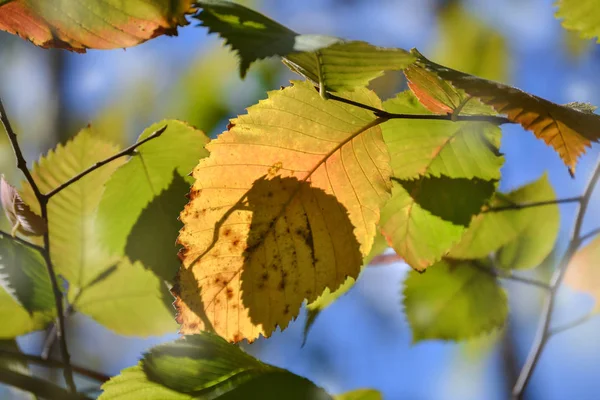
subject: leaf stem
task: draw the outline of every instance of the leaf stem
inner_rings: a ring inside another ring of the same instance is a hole
[[[568,247],[559,263],[557,268],[552,277],[550,284],[550,289],[542,309],[542,315],[538,324],[538,330],[529,354],[516,383],[513,389],[512,395],[513,399],[522,399],[524,392],[539,361],[541,355],[551,335],[550,328],[550,323],[556,300],[556,295],[565,275],[571,260],[573,256],[582,243],[581,229],[583,224],[584,217],[588,208],[591,197],[595,187],[600,177],[600,158],[595,169],[587,185],[580,202]]]
[[[474,267],[495,277],[502,279],[509,280],[526,284],[540,288],[550,292],[551,288],[550,285],[544,282],[537,280],[529,278],[516,275],[509,271],[504,271],[497,268],[492,268],[482,265],[476,261],[471,263]]]
[[[578,197],[573,197],[555,200],[551,200],[519,204],[512,204],[504,206],[490,207],[482,212],[496,212],[510,210],[517,210],[541,206],[557,204],[570,203],[581,202],[583,198],[582,196],[576,196]]]
[[[583,242],[600,233],[600,228],[597,228],[581,236],[580,241]]]
[[[27,241],[17,236],[13,236],[12,234],[0,230],[0,236],[2,236],[16,242],[28,247],[41,253],[45,251],[43,247]]]
[[[504,117],[489,115],[460,115],[448,114],[444,115],[432,114],[414,114],[392,113],[358,102],[340,97],[328,92],[328,98],[340,102],[354,106],[371,111],[377,116],[386,120],[395,119],[438,120],[458,122],[464,121],[479,122],[487,122],[498,125],[514,122]]]
[[[571,322],[561,326],[549,330],[548,335],[553,336],[571,329],[581,325],[585,323],[599,314],[596,312],[591,312]]]
[[[53,266],[50,255],[50,244],[49,229],[47,229],[43,236],[43,248],[42,255],[45,261],[47,271],[51,282],[57,313],[57,336],[60,341],[62,358],[64,365],[63,369],[65,381],[71,392],[75,393],[77,390],[73,377],[73,373],[70,364],[70,357],[67,346],[65,331],[65,321],[63,309],[63,296]],[[5,129],[12,147],[17,163],[17,168],[22,171],[30,185],[40,206],[41,214],[42,219],[48,224],[48,210],[47,206],[49,198],[43,194],[41,192],[29,170],[25,159],[20,148],[17,137],[11,125],[2,102],[0,98],[0,119]]]
[[[98,162],[93,165],[52,190],[44,196],[49,199],[69,186],[99,168],[121,157],[132,155],[136,149],[145,143],[158,137],[167,129],[167,124],[144,139],[132,145],[120,152],[104,160]]]

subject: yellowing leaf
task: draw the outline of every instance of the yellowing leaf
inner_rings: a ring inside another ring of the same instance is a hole
[[[413,342],[431,339],[454,340],[464,340],[501,328],[508,314],[507,296],[493,275],[484,271],[485,265],[475,265],[478,261],[459,262],[449,261],[440,261],[421,273],[411,270],[404,284],[404,308],[413,333]]]
[[[36,236],[43,235],[47,230],[46,222],[38,215],[31,211],[30,207],[25,203],[15,188],[6,182],[4,175],[0,175],[0,200],[6,216],[13,227],[12,232],[14,236],[18,232],[27,236]]]
[[[594,301],[594,312],[600,312],[600,287],[597,282],[600,282],[600,236],[596,236],[591,242],[577,252],[573,257],[568,267],[565,278],[565,284],[577,291],[585,292],[593,297]]]
[[[256,339],[260,333],[268,337],[277,325],[283,329],[296,316],[303,301],[313,302],[327,287],[334,292],[349,276],[356,278],[364,257],[371,249],[381,206],[389,196],[389,158],[375,116],[363,109],[321,99],[310,83],[295,82],[293,87],[269,93],[269,98],[249,108],[249,113],[231,121],[229,130],[208,145],[210,157],[201,161],[192,174],[196,180],[191,192],[190,201],[180,218],[185,224],[178,241],[186,248],[182,254],[183,265],[175,291],[182,333],[191,333],[211,328],[228,340]],[[365,88],[350,94],[349,98],[376,107],[381,106],[378,98]]]
[[[358,389],[352,391],[341,394],[334,396],[334,400],[382,400],[383,398],[382,394],[378,391],[373,389]]]
[[[64,276],[73,287],[83,287],[117,260],[106,253],[99,242],[95,215],[103,190],[104,184],[115,170],[123,163],[123,159],[118,159],[89,174],[52,197],[48,205],[49,226],[51,246],[50,250],[56,273]],[[92,129],[88,127],[80,132],[75,138],[51,151],[34,165],[32,174],[41,191],[48,192],[94,164],[113,155],[119,151],[116,147],[96,137]],[[25,201],[35,205],[34,211],[39,208],[30,185],[25,185],[22,195]]]
[[[562,24],[565,29],[577,31],[582,38],[589,39],[595,38],[600,44],[600,11],[598,8],[598,3],[594,0],[560,0],[555,4],[559,7],[556,13],[556,18],[562,19]]]
[[[83,53],[88,49],[110,49],[130,47],[162,34],[176,35],[178,26],[187,25],[185,14],[192,11],[192,0],[131,0],[123,1],[101,0],[64,0],[58,1],[36,0],[16,0],[0,7],[0,29],[20,36],[43,48],[61,48]]]
[[[426,121],[398,119],[386,122],[383,126],[384,138],[391,154],[394,179],[393,195],[382,211],[381,228],[389,243],[404,260],[415,269],[422,270],[437,261],[458,241],[468,225],[472,216],[480,212],[481,208],[493,194],[504,158],[498,153],[500,129],[488,123],[437,121]],[[427,114],[428,112],[409,91],[385,102],[385,109],[390,112],[412,114]]]
[[[202,25],[208,27],[210,32],[217,32],[240,55],[240,74],[244,77],[251,63],[256,60],[276,55],[284,57],[284,63],[294,71],[320,85],[322,90],[343,91],[351,91],[358,87],[367,85],[370,80],[380,76],[385,70],[399,70],[414,62],[414,56],[402,49],[377,47],[365,42],[355,41],[346,41],[340,38],[322,35],[301,35],[259,13],[232,2],[220,0],[205,0],[197,3],[203,9],[196,17],[201,20]]]
[[[600,116],[590,112],[582,111],[575,107],[559,105],[539,97],[532,95],[510,86],[490,81],[466,74],[434,63],[419,54],[417,64],[435,73],[440,77],[450,82],[456,87],[477,98],[486,104],[491,106],[499,113],[507,115],[508,119],[518,123],[554,148],[568,167],[573,176],[578,157],[584,153],[586,148],[590,146],[592,141],[597,142],[600,138]]]

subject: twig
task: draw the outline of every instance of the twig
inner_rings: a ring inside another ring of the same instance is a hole
[[[6,368],[0,367],[0,382],[20,389],[31,393],[42,398],[50,400],[89,400],[90,398],[82,394],[74,392],[70,392],[54,384],[39,378],[22,374]]]
[[[598,312],[591,312],[571,322],[561,326],[549,330],[548,335],[553,336],[571,329],[576,327],[585,323],[594,317],[598,316]]]
[[[496,268],[490,268],[475,261],[470,264],[474,267],[497,278],[518,282],[538,287],[547,291],[552,290],[549,284],[533,279],[516,275],[511,272],[507,271],[502,271]]]
[[[19,361],[38,364],[39,365],[50,368],[64,368],[65,364],[62,362],[57,360],[45,359],[39,356],[21,353],[5,350],[0,350],[0,357],[5,358],[11,358]],[[110,376],[104,374],[96,371],[93,371],[83,367],[72,365],[71,367],[73,371],[81,375],[97,381],[101,383],[104,383],[110,380]]]
[[[25,240],[16,236],[12,236],[11,234],[0,230],[0,236],[2,236],[26,246],[39,252],[44,252],[44,248],[40,246]]]
[[[590,238],[600,233],[600,228],[597,228],[581,236],[580,241],[583,242],[584,242]]]
[[[66,343],[64,315],[63,310],[63,297],[50,257],[50,246],[49,229],[43,234],[43,249],[42,254],[45,261],[51,284],[54,295],[55,305],[57,312],[57,324],[58,328],[57,335],[61,343],[61,349],[62,359],[65,365],[63,370],[65,380],[71,392],[77,392],[70,364],[70,357]],[[30,185],[40,206],[41,214],[42,219],[48,223],[48,197],[42,194],[39,188],[33,178],[29,170],[25,159],[18,143],[17,137],[13,130],[1,100],[0,98],[0,119],[7,133],[17,161],[17,168],[22,171]]]
[[[582,202],[582,196],[576,196],[578,197],[573,197],[555,200],[551,200],[520,204],[512,204],[504,206],[490,207],[482,212],[496,212],[510,210],[519,210],[528,208],[548,205],[568,203]]]
[[[106,159],[96,163],[92,166],[78,174],[62,184],[58,186],[46,194],[45,197],[49,199],[69,186],[99,168],[121,157],[132,155],[136,149],[145,143],[158,137],[167,129],[167,124],[144,139],[132,145],[120,152]]]
[[[550,285],[550,289],[542,310],[542,315],[539,322],[536,337],[526,361],[521,371],[518,379],[513,389],[512,395],[514,399],[521,399],[534,370],[549,338],[551,337],[549,328],[552,315],[555,305],[556,294],[561,284],[567,270],[569,263],[579,247],[582,243],[581,229],[586,212],[594,189],[596,184],[600,178],[600,158],[582,197],[576,216],[575,222],[568,247],[565,253],[552,277]]]
[[[488,122],[497,125],[515,122],[504,117],[485,115],[460,115],[448,114],[444,115],[432,114],[412,114],[392,113],[364,104],[338,96],[328,92],[328,98],[340,102],[368,110],[374,113],[376,117],[383,118],[387,120],[394,119],[406,119],[429,120],[439,120],[459,122],[460,121],[483,122]]]

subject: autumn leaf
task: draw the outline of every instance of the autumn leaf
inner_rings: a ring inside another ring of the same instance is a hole
[[[0,29],[19,36],[45,48],[60,48],[83,53],[88,49],[110,49],[131,47],[157,36],[165,34],[176,35],[178,26],[187,25],[185,15],[193,11],[191,0],[130,0],[118,2],[107,0],[63,0],[59,2],[43,0],[15,0],[0,7]]]
[[[508,119],[518,123],[554,148],[567,166],[572,176],[574,173],[577,160],[593,142],[597,142],[600,138],[600,116],[588,111],[583,111],[578,107],[571,107],[557,104],[507,85],[490,81],[470,75],[436,64],[414,51],[413,53],[418,56],[417,65],[430,70],[456,87],[463,90],[470,95],[493,107],[498,113],[507,115]]]
[[[359,389],[334,396],[334,400],[382,400],[383,398],[382,394],[378,391],[373,389]]]
[[[415,58],[403,49],[377,47],[365,42],[355,41],[346,41],[340,38],[323,35],[301,35],[259,13],[232,2],[220,0],[205,0],[197,3],[203,10],[195,17],[212,32],[218,33],[240,56],[240,73],[243,78],[251,64],[256,60],[277,55],[284,57],[286,65],[296,72],[321,86],[322,90],[341,91],[352,91],[357,87],[366,86],[369,81],[379,76],[386,70],[399,70],[411,64]]]
[[[283,329],[296,316],[303,301],[313,302],[327,287],[334,292],[349,276],[356,278],[364,257],[371,249],[381,206],[389,196],[389,159],[376,118],[367,110],[321,99],[310,83],[294,82],[294,86],[269,93],[269,98],[249,108],[248,113],[231,121],[229,129],[208,145],[210,157],[201,161],[192,174],[196,181],[191,191],[190,202],[180,216],[184,224],[179,240],[186,250],[182,253],[183,264],[175,290],[182,333],[192,333],[211,328],[228,340],[255,339],[260,333],[268,337],[277,325]],[[377,107],[382,106],[374,93],[363,88],[349,95],[351,99]]]
[[[484,271],[487,266],[477,261],[457,261],[443,260],[429,267],[425,273],[419,273],[411,269],[405,281],[403,293],[404,297],[403,304],[413,335],[413,342],[431,339],[454,340],[458,341],[472,338],[502,327],[506,319],[508,311],[507,296],[493,275]]]
[[[392,197],[382,210],[381,228],[390,245],[412,268],[422,270],[440,259],[460,238],[469,224],[472,216],[479,213],[482,207],[493,194],[504,161],[499,151],[500,130],[491,124],[482,122],[425,121],[402,119],[395,119],[387,122],[382,126],[385,140],[391,155],[394,175]],[[385,102],[384,107],[388,112],[414,114],[425,114],[429,113],[410,92],[404,92]]]
[[[44,234],[47,230],[46,222],[38,215],[31,211],[30,207],[25,203],[16,189],[5,181],[4,175],[0,175],[0,200],[6,216],[12,227],[12,232],[13,236],[18,232],[26,236],[39,236]]]
[[[126,369],[102,386],[104,393],[100,396],[99,400],[132,399],[168,400],[215,399],[228,400],[241,399],[279,399],[302,400],[306,399],[325,400],[332,400],[330,395],[310,381],[288,371],[262,362],[246,353],[240,348],[211,333],[206,332],[199,335],[192,335],[154,347],[144,356],[138,366]]]
[[[559,0],[556,4],[558,9],[555,15],[557,19],[562,19],[562,24],[565,29],[576,31],[583,39],[592,39],[596,38],[597,42],[600,43],[600,12],[597,7],[598,5],[595,0]]]
[[[586,293],[594,298],[594,307],[593,312],[600,312],[600,288],[598,284],[600,280],[600,236],[597,235],[590,243],[576,252],[569,265],[565,277],[565,284],[574,290]]]

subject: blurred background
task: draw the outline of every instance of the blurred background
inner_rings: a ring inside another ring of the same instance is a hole
[[[9,34],[0,32],[0,93],[22,142],[27,160],[34,160],[60,142],[65,142],[90,122],[106,138],[122,145],[131,143],[146,126],[165,118],[183,119],[214,136],[225,129],[228,119],[245,112],[246,108],[295,77],[277,59],[255,63],[245,81],[240,81],[236,57],[222,46],[221,40],[192,24],[180,30],[179,37],[162,37],[128,50],[90,51],[84,55],[44,50]],[[506,283],[512,308],[506,329],[470,342],[456,343],[430,341],[413,344],[410,330],[402,311],[401,298],[402,282],[408,267],[401,263],[367,268],[351,291],[317,317],[305,346],[301,347],[305,312],[284,332],[246,347],[265,361],[307,377],[330,392],[338,393],[361,387],[380,389],[386,399],[507,399],[534,337],[543,292],[518,283]],[[319,33],[369,41],[375,45],[408,48],[416,47],[434,61],[487,78],[505,82],[558,103],[581,101],[600,105],[600,46],[580,39],[562,29],[551,0],[314,0],[292,1],[256,0],[243,2],[301,33]],[[526,394],[526,399],[600,399],[600,317],[553,338],[546,348]],[[502,148],[506,158],[500,189],[509,190],[538,178],[547,170],[559,198],[580,195],[598,156],[598,145],[583,157],[573,180],[554,151],[517,126],[505,126]],[[135,363],[149,346],[178,337],[174,335],[143,339],[118,336],[86,317],[75,315],[68,319],[68,335],[73,362],[112,375]],[[561,292],[553,324],[563,324],[583,316],[592,309],[592,300],[565,288]],[[561,254],[572,225],[575,205],[561,205],[562,228],[556,252],[545,264],[527,274],[548,280],[553,261]],[[0,170],[13,185],[21,181],[4,134],[0,136]],[[400,73],[390,73],[371,84],[383,99],[407,87]],[[23,351],[40,354],[44,332],[23,336],[18,341]],[[600,193],[595,194],[584,233],[600,225]],[[0,388],[0,398],[13,398],[16,394]],[[81,380],[78,387],[92,387],[94,383]],[[0,228],[7,229],[6,221],[0,219]],[[60,380],[60,371],[49,377]]]

